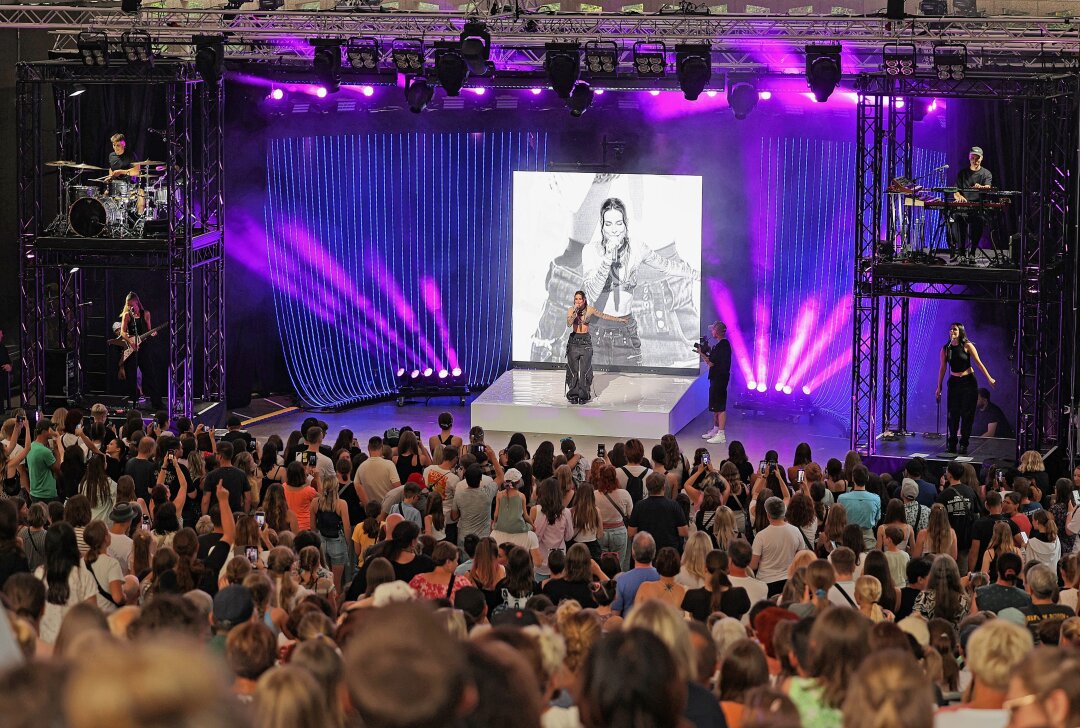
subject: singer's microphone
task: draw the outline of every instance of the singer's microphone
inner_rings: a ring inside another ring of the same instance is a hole
[[[945,164],[933,170],[934,172],[939,171],[941,171],[949,169],[950,165],[946,164]]]
[[[168,135],[165,131],[152,128],[148,128],[147,131],[161,136],[164,137]]]

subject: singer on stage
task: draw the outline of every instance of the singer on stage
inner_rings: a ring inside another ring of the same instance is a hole
[[[936,400],[940,403],[942,382],[948,363],[949,377],[947,403],[947,449],[949,453],[967,454],[978,398],[978,388],[973,363],[979,368],[991,387],[996,387],[996,381],[989,373],[981,360],[974,344],[967,338],[964,324],[954,322],[950,328],[950,340],[941,349],[938,379],[939,383],[935,394]],[[956,443],[959,431],[959,448]]]
[[[577,290],[574,297],[574,306],[567,310],[567,324],[572,330],[567,343],[567,369],[566,378],[567,390],[566,397],[572,404],[584,404],[592,400],[591,387],[593,378],[592,361],[593,348],[589,330],[589,320],[595,318],[607,321],[626,323],[630,317],[617,317],[602,313],[588,304],[584,291]]]

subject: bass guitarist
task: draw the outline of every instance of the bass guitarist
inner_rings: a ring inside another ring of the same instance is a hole
[[[150,312],[143,307],[136,292],[128,292],[120,320],[120,337],[130,349],[130,355],[123,361],[118,374],[119,379],[126,382],[133,407],[137,406],[139,398],[139,373],[141,372],[143,385],[151,401],[152,408],[156,410],[164,408],[152,367],[152,357],[146,354],[145,347],[148,342],[140,338],[147,336],[156,336],[157,332],[152,330],[151,317]]]

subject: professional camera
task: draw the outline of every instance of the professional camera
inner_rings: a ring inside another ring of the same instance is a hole
[[[692,348],[697,354],[708,354],[711,348],[708,341],[707,337],[701,336],[698,342],[695,343]]]

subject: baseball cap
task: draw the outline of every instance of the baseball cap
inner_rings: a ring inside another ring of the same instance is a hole
[[[515,468],[511,468],[506,471],[504,475],[504,481],[509,482],[517,483],[522,481],[522,475],[519,470]]]
[[[904,478],[902,482],[901,493],[901,497],[904,501],[909,499],[913,500],[917,498],[919,494],[919,488],[916,482],[912,479],[908,478]]]
[[[237,625],[250,619],[254,610],[254,603],[249,589],[239,585],[230,585],[218,591],[213,600],[213,607],[212,611],[214,622],[218,624],[227,623],[233,625]]]
[[[968,154],[977,154],[980,158],[984,156],[982,148],[977,146],[973,146]]]
[[[539,620],[534,610],[526,608],[521,609],[509,609],[497,610],[491,615],[490,620],[493,627],[505,626],[514,627],[520,627],[535,626],[539,625]]]
[[[141,517],[141,509],[137,504],[125,502],[123,503],[117,503],[112,509],[109,514],[109,520],[114,523],[126,523]]]

